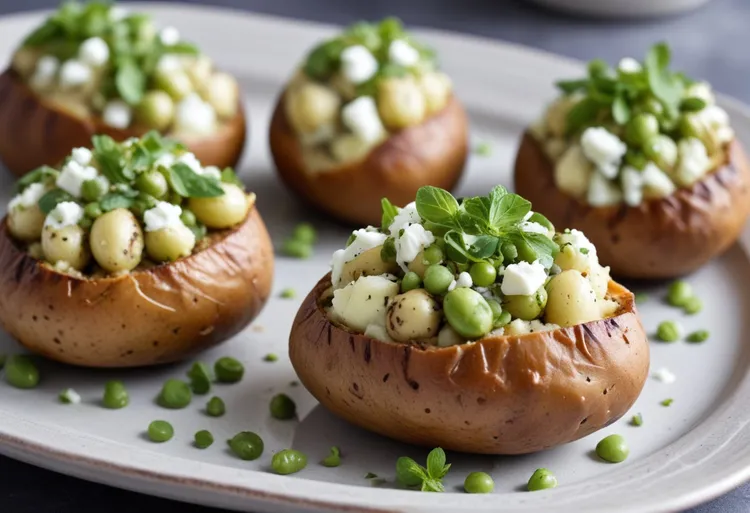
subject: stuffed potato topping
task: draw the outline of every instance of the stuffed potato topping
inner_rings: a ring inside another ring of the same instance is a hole
[[[398,20],[389,17],[377,24],[356,23],[338,36],[322,43],[312,50],[281,94],[270,126],[270,148],[279,173],[288,187],[309,203],[344,221],[357,224],[376,224],[380,216],[380,199],[387,196],[399,206],[412,200],[418,187],[429,184],[449,189],[458,181],[466,161],[468,129],[465,112],[453,93],[451,79],[438,69],[434,53],[406,32]]]
[[[0,77],[0,159],[13,173],[22,174],[43,165],[57,165],[73,148],[87,145],[93,135],[107,134],[119,141],[154,129],[180,140],[206,165],[233,166],[239,161],[245,142],[245,121],[238,84],[231,75],[216,70],[211,59],[192,44],[183,40],[177,29],[171,26],[159,27],[148,15],[130,12],[108,3],[95,1],[88,3],[66,2],[27,37],[13,55],[10,67]]]
[[[60,169],[42,167],[22,177],[0,228],[0,324],[28,349],[67,363],[99,367],[132,366],[171,362],[227,339],[248,324],[262,308],[270,291],[274,261],[268,233],[254,205],[256,195],[246,193],[232,170],[203,166],[187,148],[152,131],[140,139],[131,139],[119,144],[107,135],[95,136],[92,150],[76,147]]]
[[[669,49],[663,44],[652,47],[643,63],[627,57],[614,70],[598,59],[590,63],[587,78],[557,83],[564,94],[550,105],[542,119],[525,133],[515,163],[515,188],[552,221],[581,229],[588,235],[616,276],[635,278],[667,278],[689,273],[727,249],[738,237],[750,210],[750,170],[726,111],[717,105],[710,84],[694,81],[669,69]]]
[[[487,196],[457,200],[446,191],[432,187],[421,187],[414,202],[399,210],[384,199],[382,226],[355,230],[346,247],[333,254],[331,273],[324,277],[306,298],[295,320],[290,337],[290,358],[303,384],[325,407],[355,424],[405,442],[476,453],[516,454],[533,452],[580,438],[613,422],[628,410],[644,386],[649,364],[649,347],[631,293],[609,278],[609,268],[600,265],[596,249],[583,233],[574,229],[557,233],[547,218],[531,210],[530,202],[498,186]]]

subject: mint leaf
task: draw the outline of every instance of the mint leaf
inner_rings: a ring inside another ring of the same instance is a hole
[[[237,176],[233,169],[229,167],[227,167],[222,170],[221,175],[221,182],[236,185],[244,190],[245,185]]]
[[[426,492],[444,492],[445,490],[444,486],[440,480],[436,479],[428,478],[422,482],[421,491]]]
[[[451,467],[451,464],[446,464],[441,471],[440,475],[437,477],[440,479],[442,479],[449,471]]]
[[[123,157],[123,152],[121,148],[111,137],[104,135],[93,136],[92,141],[94,149],[94,157],[100,166],[100,171],[113,183],[122,183],[131,181],[134,177],[133,169],[128,169],[122,165]]]
[[[146,77],[137,64],[134,59],[124,59],[117,70],[115,77],[115,83],[118,93],[127,104],[136,105],[141,101],[145,92],[146,84]]]
[[[21,46],[30,47],[34,47],[41,46],[63,35],[59,24],[50,19],[37,28],[28,35],[23,42]]]
[[[630,108],[627,102],[622,94],[616,96],[614,101],[612,105],[612,115],[617,124],[624,125],[629,121],[631,114]]]
[[[100,203],[102,211],[107,212],[115,209],[122,208],[128,209],[132,207],[134,200],[124,194],[116,192],[110,192],[101,198]]]
[[[706,107],[706,103],[703,99],[695,97],[690,97],[682,100],[680,104],[680,110],[687,112],[697,112],[702,110]]]
[[[589,84],[589,79],[580,79],[578,80],[564,80],[556,82],[555,86],[559,88],[564,94],[569,95],[579,91],[586,90]]]
[[[446,251],[449,259],[457,263],[466,263],[470,259],[462,233],[451,229],[444,237],[444,240],[446,244]]]
[[[487,235],[482,235],[477,237],[475,241],[471,244],[467,250],[469,257],[473,260],[479,261],[487,259],[494,254],[497,248],[499,241],[498,237]]]
[[[566,116],[566,133],[569,135],[577,132],[589,124],[595,121],[601,109],[600,103],[591,98],[586,97],[574,105],[568,112]]]
[[[198,55],[200,52],[194,44],[182,41],[181,41],[173,45],[165,47],[166,48],[165,53],[169,54],[192,55]]]
[[[517,248],[519,259],[531,263],[538,260],[546,269],[551,267],[554,262],[554,257],[559,251],[559,247],[550,238],[543,234],[522,232],[522,230],[508,234],[509,238]]]
[[[461,226],[467,231],[474,229],[478,229],[480,233],[487,230],[490,217],[490,203],[491,201],[489,197],[475,197],[468,198],[462,202],[461,207],[463,211],[461,222]]]
[[[457,228],[456,216],[459,210],[459,205],[455,198],[448,192],[442,189],[431,186],[424,186],[419,189],[416,196],[416,205],[418,213],[422,219],[433,223],[437,225],[452,228]]]
[[[173,165],[170,169],[170,182],[174,190],[182,196],[192,198],[202,198],[223,196],[224,192],[217,181],[211,178],[198,174],[191,168],[185,164],[180,162]]]
[[[531,203],[527,200],[516,194],[509,193],[499,197],[499,200],[493,200],[490,210],[490,224],[497,229],[515,225],[522,221],[525,216],[531,211]]]
[[[439,447],[430,451],[427,458],[427,464],[426,466],[429,477],[434,479],[438,479],[446,463],[446,456],[444,450]]]
[[[528,218],[528,222],[536,223],[543,226],[552,232],[556,232],[555,231],[554,225],[543,215],[537,212],[535,212]]]
[[[420,486],[428,477],[425,469],[416,463],[413,459],[406,457],[401,457],[397,459],[396,468],[396,477],[398,482],[405,486],[410,487]]]
[[[44,182],[48,180],[52,181],[59,175],[58,171],[48,166],[41,166],[26,174],[15,183],[15,193],[17,194],[22,192],[31,184]]]
[[[390,225],[392,224],[395,217],[398,213],[398,209],[386,198],[381,198],[382,213],[381,226],[383,231],[387,232]]]
[[[684,87],[682,81],[674,74],[670,73],[668,68],[670,61],[670,52],[668,46],[664,43],[658,43],[651,48],[647,54],[645,61],[645,67],[649,86],[652,92],[657,98],[663,102],[669,113],[676,114],[683,93]]]
[[[59,203],[69,201],[74,201],[74,198],[70,194],[63,190],[58,188],[56,188],[47,192],[39,199],[38,204],[41,211],[45,214],[49,214]]]

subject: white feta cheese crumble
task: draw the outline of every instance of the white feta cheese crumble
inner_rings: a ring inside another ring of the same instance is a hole
[[[520,228],[523,232],[530,233],[536,233],[545,235],[549,235],[549,230],[544,226],[538,223],[534,222],[525,221],[520,224]]]
[[[397,39],[391,43],[388,49],[388,57],[391,62],[407,68],[416,65],[419,61],[420,56],[418,50],[404,40]]]
[[[33,183],[28,186],[20,193],[14,196],[8,204],[8,211],[18,207],[23,209],[31,207],[37,204],[39,200],[46,192],[46,188],[44,184],[40,183]]]
[[[175,163],[176,159],[174,155],[170,153],[165,153],[156,159],[154,163],[154,168],[163,167],[169,169]]]
[[[470,274],[464,271],[460,273],[456,281],[456,287],[460,287],[469,288],[473,286],[473,280]]]
[[[332,302],[331,313],[348,327],[358,331],[364,331],[370,325],[385,325],[387,306],[390,300],[400,292],[398,284],[382,276],[362,276],[355,281],[348,284],[343,288],[334,290]]]
[[[403,233],[395,239],[396,256],[396,260],[398,264],[404,272],[408,272],[408,263],[412,262],[422,250],[428,247],[436,241],[433,233],[425,229],[423,225],[419,224],[411,224],[403,227]]]
[[[677,177],[681,185],[689,185],[702,178],[709,169],[710,165],[710,160],[704,145],[698,138],[689,138],[680,140],[678,144],[678,156]]]
[[[71,153],[72,160],[83,166],[87,166],[90,164],[93,155],[90,149],[83,147],[79,147],[73,149]]]
[[[636,168],[629,166],[625,166],[622,170],[620,178],[625,203],[633,207],[637,206],[642,202],[643,196],[643,178],[641,172]]]
[[[630,74],[642,72],[642,67],[640,63],[635,59],[630,57],[626,57],[621,59],[618,65],[618,68],[621,72]]]
[[[502,293],[506,295],[529,295],[534,293],[543,285],[547,278],[547,274],[543,265],[537,261],[530,263],[522,261],[516,264],[510,264],[505,268],[501,288]]]
[[[128,104],[121,100],[112,100],[106,104],[102,114],[102,118],[105,124],[114,128],[123,129],[127,128],[130,124],[132,119],[132,109]]]
[[[619,187],[599,172],[594,172],[591,177],[587,194],[587,201],[590,206],[605,206],[619,204],[622,200],[622,193]]]
[[[669,384],[676,382],[676,375],[667,368],[660,368],[653,373],[653,377],[658,380],[664,383]]]
[[[94,167],[88,166],[83,166],[74,160],[70,160],[63,168],[56,180],[57,186],[75,197],[80,197],[82,186],[85,181],[94,179],[97,175],[97,171]]]
[[[30,80],[31,85],[34,87],[45,87],[51,85],[60,67],[60,61],[56,57],[47,55],[42,57],[37,61],[35,70]]]
[[[49,226],[58,230],[68,226],[73,226],[78,224],[84,215],[83,207],[74,202],[61,202],[46,216],[44,225],[45,227]]]
[[[64,402],[71,404],[77,404],[81,403],[81,398],[80,394],[73,389],[69,388],[60,393],[60,399]]]
[[[590,127],[585,130],[581,136],[581,146],[586,158],[592,162],[606,178],[612,179],[617,175],[618,169],[622,158],[627,150],[627,145],[615,135],[611,133],[602,127]]]
[[[448,287],[447,291],[449,292],[455,290],[457,286],[457,281],[454,279],[453,279]]]
[[[660,155],[660,160],[667,166],[671,168],[676,164],[678,155],[677,144],[668,135],[660,134],[653,139],[652,146],[653,150]]]
[[[99,67],[107,63],[109,59],[110,53],[107,43],[101,37],[93,37],[84,41],[79,48],[78,55],[80,61],[92,67]]]
[[[660,168],[650,161],[644,168],[642,172],[643,183],[644,189],[644,193],[648,193],[650,196],[661,197],[665,197],[671,195],[676,189],[674,184],[667,174],[663,172]]]
[[[196,93],[191,93],[180,102],[177,106],[175,114],[175,129],[180,132],[201,135],[208,135],[214,131],[217,123],[217,116],[214,108],[207,102],[203,101],[201,97]]]
[[[215,166],[208,166],[202,169],[202,176],[206,176],[213,179],[220,180],[221,178],[221,172],[219,168]]]
[[[172,165],[175,163],[180,163],[184,164],[193,170],[197,174],[203,174],[204,171],[200,162],[195,155],[191,152],[187,152],[174,159],[174,156],[172,159]],[[166,154],[162,157],[164,157],[168,154]]]
[[[60,86],[65,89],[71,89],[88,83],[92,77],[92,71],[90,67],[77,59],[70,59],[62,64],[59,73],[59,78]]]
[[[385,133],[385,129],[379,116],[376,103],[372,97],[368,96],[362,96],[345,105],[342,109],[341,115],[343,123],[359,138],[368,143],[372,143],[377,141],[383,137]]]
[[[354,84],[360,84],[367,81],[377,73],[378,67],[378,62],[369,50],[361,45],[354,45],[343,50],[340,57],[342,73],[347,80]]]
[[[164,201],[159,201],[155,207],[145,211],[144,216],[145,231],[150,232],[172,227],[179,226],[183,224],[180,218],[182,211],[181,207]]]
[[[396,237],[399,235],[400,230],[411,224],[418,224],[422,221],[417,211],[416,204],[415,202],[411,202],[404,207],[398,210],[398,212],[393,221],[389,227],[389,232],[391,236]]]
[[[715,104],[715,97],[710,84],[706,82],[698,82],[689,86],[685,92],[684,97],[687,98],[698,98],[704,101],[707,105],[711,105]]]
[[[722,108],[716,105],[709,105],[695,114],[697,118],[705,127],[716,135],[716,139],[721,143],[726,143],[730,141],[734,138],[734,131],[730,126],[730,121],[728,113]]]
[[[156,66],[157,70],[158,70],[164,73],[169,73],[182,70],[184,65],[183,60],[179,56],[172,54],[166,54],[159,58]]]
[[[585,249],[587,255],[592,256],[597,254],[596,246],[594,246],[582,231],[576,229],[572,229],[566,233],[565,232],[566,240],[570,242],[575,249],[580,252],[582,248]]]
[[[372,229],[365,228],[353,231],[354,239],[345,249],[340,249],[334,252],[331,263],[332,273],[331,281],[334,288],[338,287],[340,282],[343,265],[352,260],[367,250],[380,246],[385,242],[387,236]]]
[[[179,30],[172,26],[167,26],[160,31],[159,36],[161,43],[166,46],[173,46],[177,44],[180,40],[180,35]]]

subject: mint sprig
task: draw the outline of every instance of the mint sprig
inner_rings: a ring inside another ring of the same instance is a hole
[[[444,492],[445,490],[442,480],[450,469],[451,465],[446,463],[446,455],[442,448],[438,447],[429,452],[427,459],[426,467],[421,466],[414,460],[408,457],[401,457],[397,460],[396,467],[396,475],[397,481],[407,488],[415,488],[419,487],[423,492]]]

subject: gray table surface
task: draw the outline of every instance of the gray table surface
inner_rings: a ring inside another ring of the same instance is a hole
[[[258,12],[326,22],[347,23],[360,19],[375,19],[388,15],[397,15],[407,23],[469,33],[527,45],[581,59],[601,57],[613,62],[624,55],[642,56],[650,45],[657,40],[667,40],[673,49],[675,65],[696,78],[709,78],[717,90],[750,104],[750,87],[744,81],[750,59],[750,0],[714,0],[705,7],[685,15],[654,20],[626,21],[603,21],[570,17],[533,7],[523,1],[495,0],[209,0],[193,2],[233,7]],[[219,510],[167,501],[86,482],[30,466],[0,456],[0,511],[7,513],[75,513],[98,510],[114,513],[157,509],[163,513],[219,513]],[[693,510],[688,513],[750,513],[750,483]],[[56,6],[58,0],[0,0],[0,14]]]

